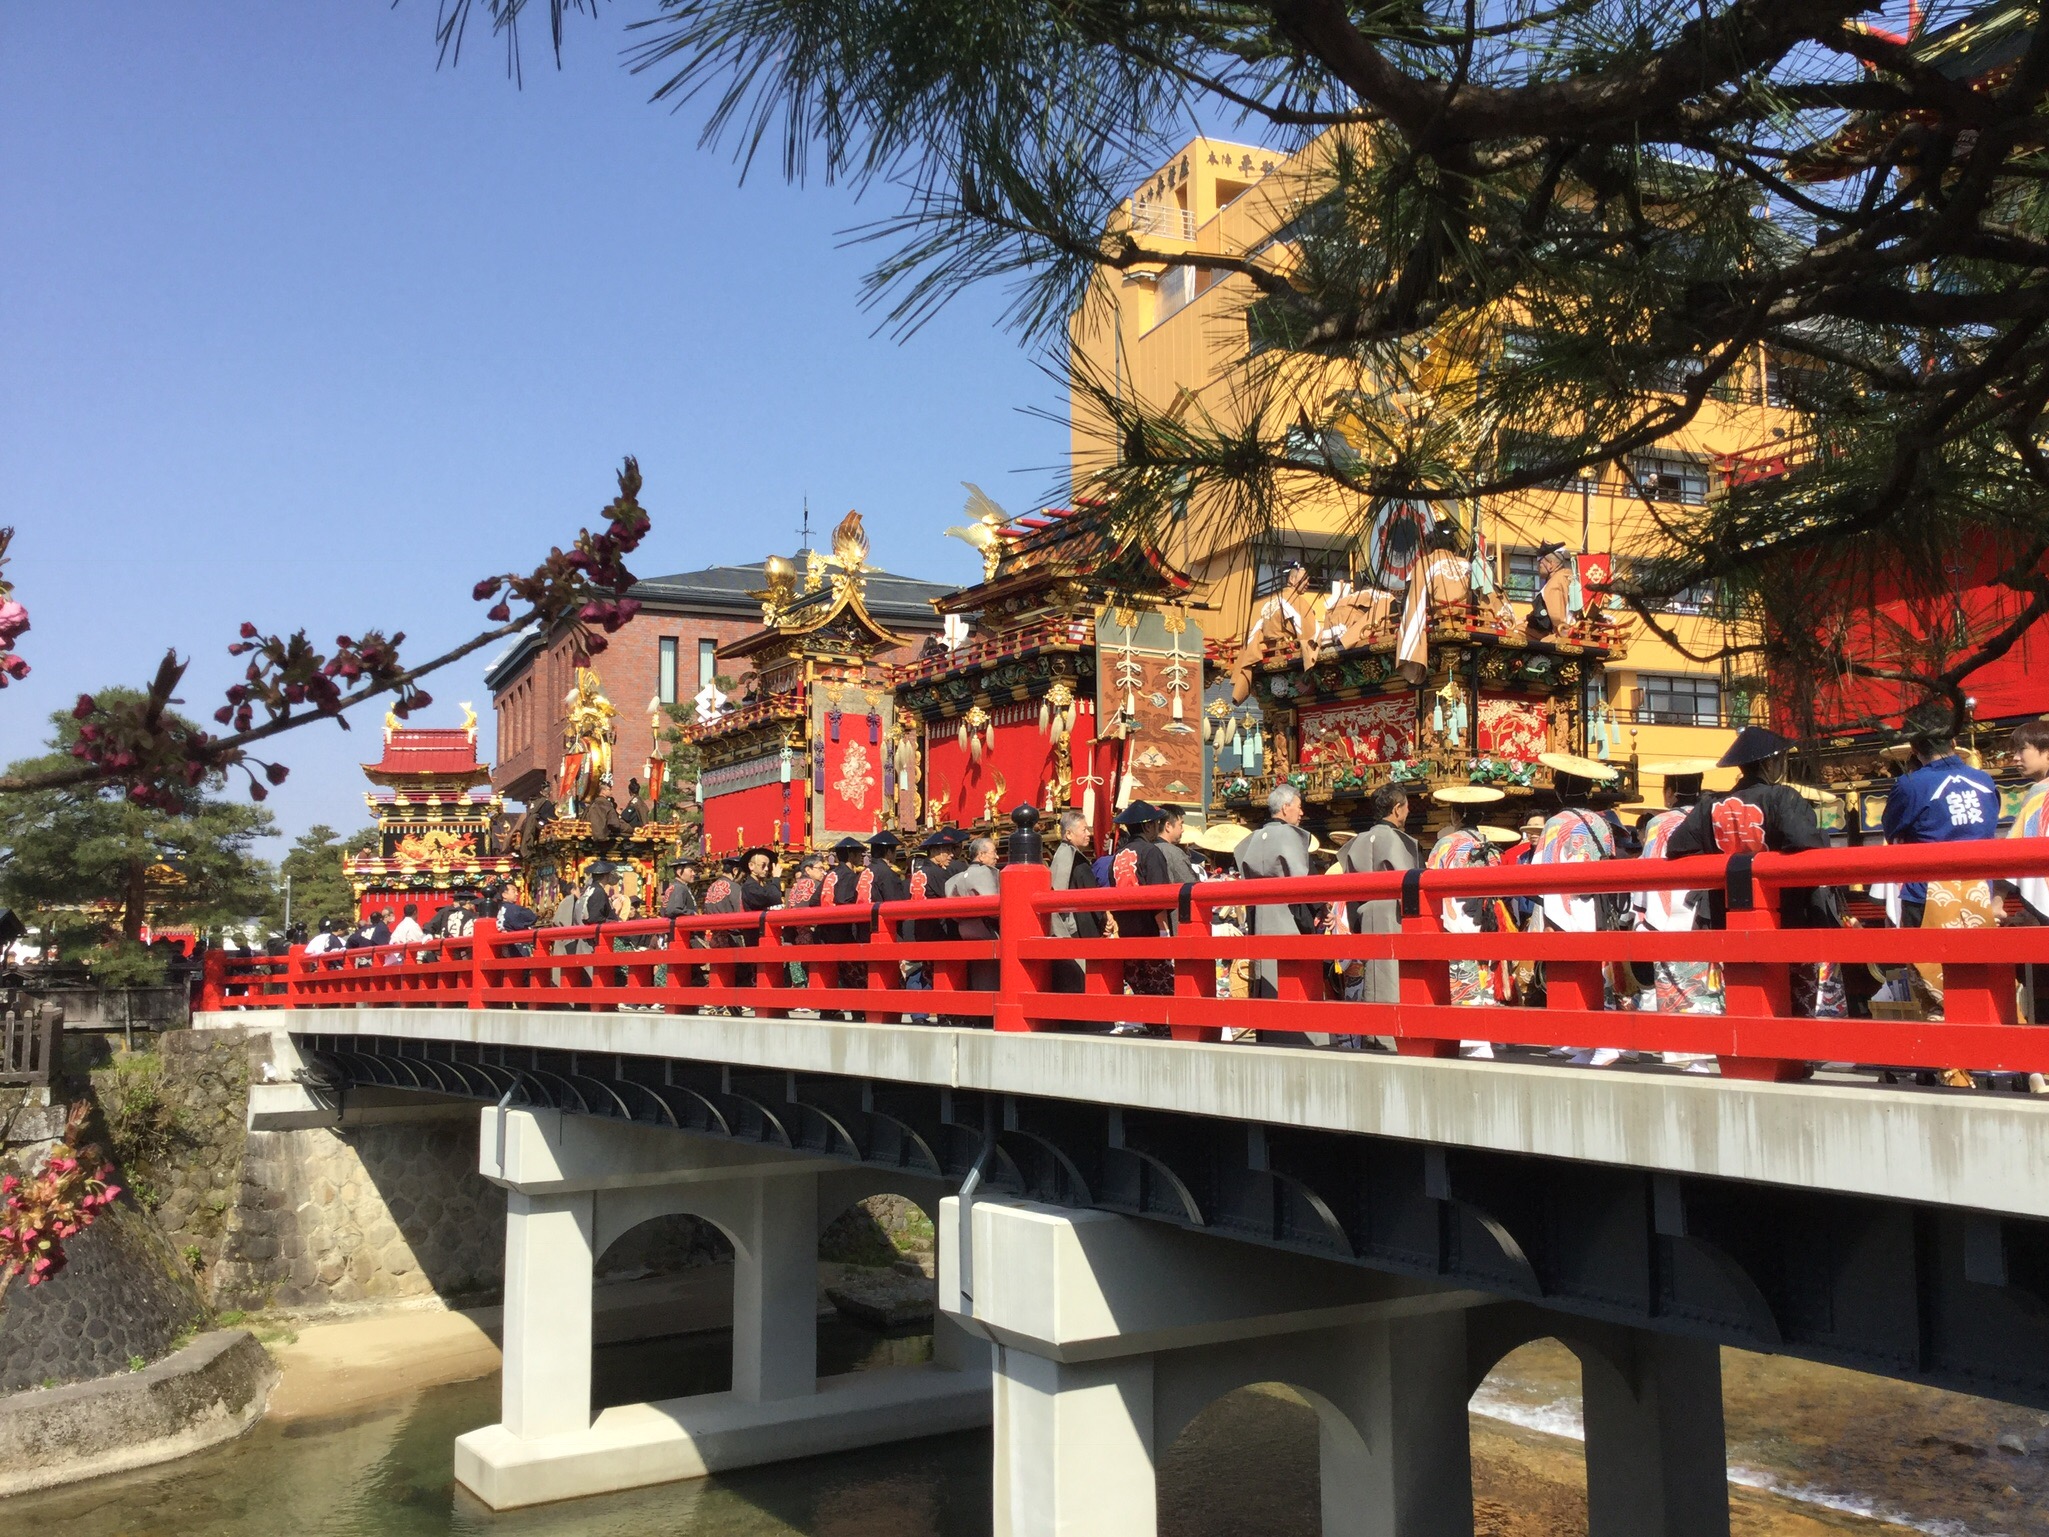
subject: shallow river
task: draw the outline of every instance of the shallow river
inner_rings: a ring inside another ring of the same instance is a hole
[[[0,1526],[40,1537],[419,1537],[788,1537],[987,1537],[990,1521],[987,1434],[964,1434],[495,1516],[452,1483],[449,1450],[456,1434],[497,1419],[496,1377],[421,1392],[347,1419],[260,1425],[237,1442],[162,1468],[0,1502]],[[1728,1352],[1724,1360],[1736,1537],[1810,1537],[1914,1531],[1948,1537],[2049,1537],[2049,1416],[1795,1362]],[[1214,1404],[1164,1458],[1159,1477],[1163,1537],[1312,1537],[1319,1531],[1313,1412],[1285,1389],[1251,1389]],[[1481,1390],[1473,1419],[1478,1537],[1568,1537],[1586,1530],[1575,1365],[1563,1348],[1541,1343],[1512,1355]],[[729,1343],[719,1334],[600,1349],[594,1394],[601,1405],[726,1387]],[[929,1355],[929,1337],[883,1338],[846,1324],[821,1326],[821,1368],[829,1372],[915,1362]]]

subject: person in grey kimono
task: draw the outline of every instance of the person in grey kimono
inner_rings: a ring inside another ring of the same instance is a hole
[[[995,897],[1001,893],[997,865],[997,845],[991,837],[977,836],[969,843],[967,863],[948,880],[946,891],[948,897],[977,896]],[[1000,963],[993,958],[973,960],[968,964],[968,985],[971,990],[993,992],[999,987]],[[964,918],[957,921],[959,937],[963,939],[987,940],[999,937],[996,919]],[[985,1017],[961,1018],[957,1023],[984,1027],[991,1022]]]
[[[1239,873],[1248,880],[1311,875],[1309,859],[1310,838],[1300,827],[1304,809],[1300,793],[1290,784],[1277,785],[1268,797],[1270,821],[1238,845],[1235,855]],[[1315,910],[1308,905],[1267,904],[1250,908],[1253,934],[1298,934],[1312,930]],[[1277,998],[1278,964],[1272,960],[1254,962],[1252,996],[1264,998]],[[1310,1038],[1303,1032],[1279,1032],[1261,1029],[1258,1036],[1263,1044],[1310,1045]]]
[[[1371,824],[1346,844],[1338,863],[1343,873],[1356,874],[1417,869],[1422,860],[1417,843],[1402,829],[1410,810],[1406,787],[1391,782],[1375,790],[1370,801]],[[1400,903],[1396,898],[1351,904],[1348,917],[1354,933],[1391,934],[1400,931]],[[1394,1004],[1399,998],[1399,963],[1391,958],[1367,959],[1359,1001]]]

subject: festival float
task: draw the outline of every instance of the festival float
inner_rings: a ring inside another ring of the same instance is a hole
[[[1188,805],[1197,824],[1208,799],[1202,725],[1203,633],[1190,614],[1191,578],[1172,567],[1146,538],[1116,533],[1105,515],[1087,506],[1007,519],[983,498],[980,518],[967,527],[947,531],[981,551],[985,579],[935,602],[954,643],[931,642],[924,657],[896,671],[894,732],[896,784],[901,787],[894,810],[898,828],[953,826],[1005,836],[1011,810],[1028,803],[1050,818],[1069,808],[1084,812],[1098,845],[1106,839],[1116,810],[1136,799]]]
[[[375,788],[364,797],[376,821],[378,848],[342,856],[360,917],[414,903],[421,922],[457,900],[475,901],[494,885],[519,875],[518,857],[501,844],[503,800],[489,788],[490,768],[477,759],[477,716],[466,704],[464,725],[454,728],[412,728],[386,713],[381,758],[361,767]]]
[[[1627,630],[1606,608],[1607,560],[1552,544],[1540,551],[1540,589],[1527,607],[1514,604],[1495,586],[1485,544],[1416,503],[1392,503],[1380,509],[1367,540],[1365,578],[1316,592],[1296,567],[1280,591],[1256,603],[1241,640],[1212,642],[1210,656],[1223,677],[1206,695],[1204,726],[1216,761],[1216,812],[1256,819],[1273,787],[1285,781],[1302,791],[1313,827],[1341,831],[1365,825],[1364,800],[1383,784],[1400,781],[1417,794],[1453,785],[1489,785],[1504,792],[1504,818],[1553,788],[1542,754],[1569,753],[1610,763],[1618,776],[1596,787],[1595,804],[1627,803],[1638,794],[1634,757],[1603,706],[1586,707],[1610,661],[1626,650]]]
[[[656,749],[642,766],[638,792],[622,807],[613,790],[617,707],[603,694],[601,676],[588,666],[579,666],[565,703],[564,750],[550,798],[531,803],[515,830],[521,888],[529,903],[550,909],[563,892],[577,886],[592,864],[612,864],[621,870],[626,900],[643,899],[652,908],[664,861],[676,850],[682,824],[653,820],[653,809],[660,804],[667,764],[659,728],[651,734]],[[650,709],[660,726],[658,704]]]
[[[697,717],[683,733],[699,750],[704,855],[716,859],[758,846],[784,853],[828,847],[848,835],[865,839],[883,826],[898,826],[917,799],[917,781],[899,770],[903,757],[891,708],[892,682],[881,655],[912,644],[876,621],[863,602],[870,546],[858,512],[849,512],[832,534],[832,553],[805,552],[803,569],[780,555],[767,561],[760,628],[721,649],[718,658],[746,667],[736,701],[708,688],[696,701]]]

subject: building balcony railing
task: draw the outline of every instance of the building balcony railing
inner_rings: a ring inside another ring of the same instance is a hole
[[[1132,233],[1158,235],[1191,242],[1195,239],[1195,222],[1192,212],[1170,204],[1136,200],[1131,207]]]
[[[1768,724],[1768,710],[1763,701],[1754,701],[1747,706],[1729,705],[1713,707],[1678,704],[1666,706],[1610,707],[1609,718],[1617,724],[1636,726],[1684,726],[1737,730],[1747,726]]]

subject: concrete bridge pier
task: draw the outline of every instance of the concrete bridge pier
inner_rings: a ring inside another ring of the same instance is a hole
[[[503,1509],[972,1427],[989,1422],[987,1352],[960,1350],[958,1336],[933,1364],[820,1379],[817,1374],[817,1246],[821,1225],[843,1208],[844,1164],[688,1136],[663,1128],[549,1111],[488,1109],[482,1116],[481,1172],[509,1191],[501,1422],[457,1438],[455,1477],[495,1509]],[[596,1260],[615,1239],[651,1218],[681,1213],[714,1223],[735,1249],[732,1387],[730,1391],[591,1411],[592,1277]]]
[[[1278,1381],[1300,1392],[1318,1412],[1323,1529],[1327,1537],[1470,1537],[1474,1529],[1467,1412],[1471,1393],[1504,1353],[1533,1338],[1560,1335],[1585,1361],[1591,1537],[1727,1537],[1718,1369],[1713,1346],[1576,1321],[1532,1307],[1108,1214],[993,1199],[973,1201],[965,1230],[958,1200],[944,1202],[941,1219],[940,1306],[994,1344],[994,1527],[997,1537],[1142,1537],[1156,1531],[1155,1473],[1159,1459],[1208,1404],[1239,1387]]]
[[[1487,1298],[1303,1256],[1261,1250],[1114,1214],[994,1199],[973,1201],[965,1245],[959,1201],[944,1202],[941,1221],[940,1306],[995,1344],[995,1530],[998,1537],[1139,1537],[1156,1531],[1156,1462],[1204,1408],[1239,1386],[1280,1381],[1302,1393],[1318,1411],[1324,1533],[1329,1537],[1471,1537],[1464,1313]]]

